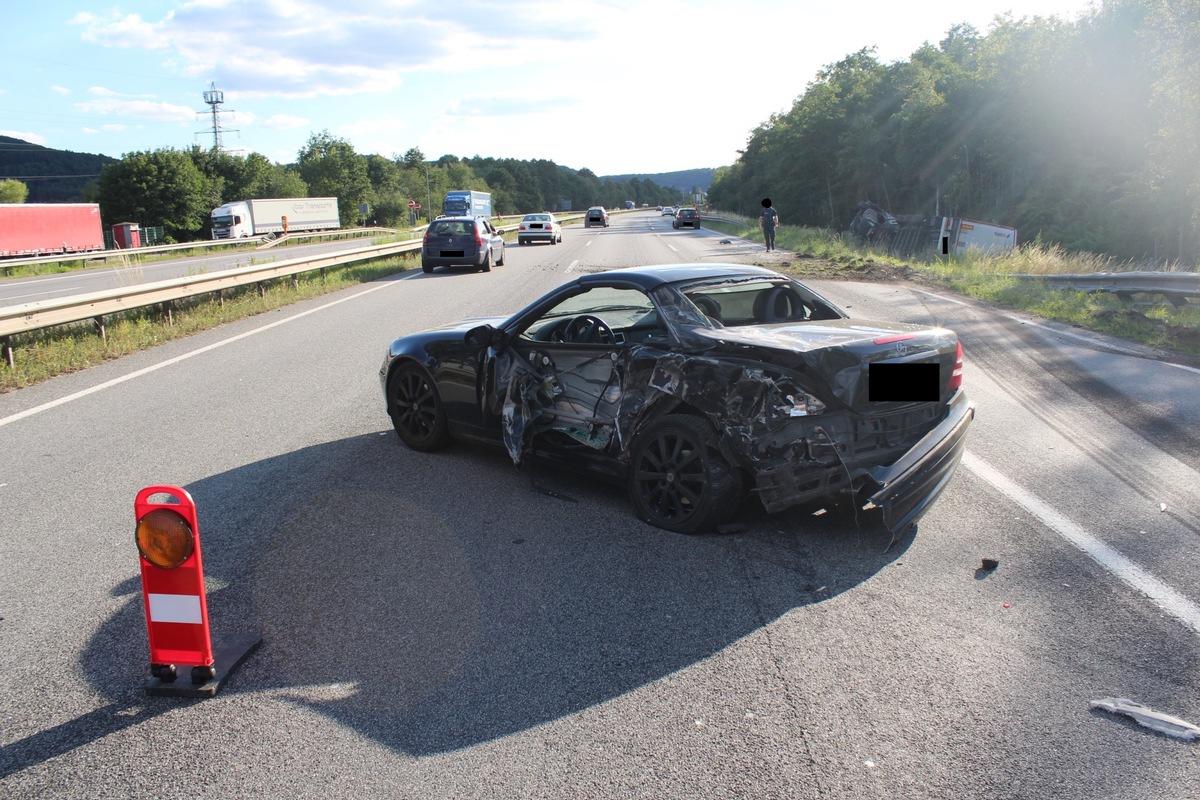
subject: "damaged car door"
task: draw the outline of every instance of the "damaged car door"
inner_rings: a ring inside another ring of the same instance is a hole
[[[665,339],[666,331],[659,325],[653,304],[644,292],[633,288],[598,286],[559,298],[546,307],[533,311],[506,334],[504,347],[490,351],[487,357],[492,360],[483,371],[488,412],[500,417],[504,443],[515,463],[520,463],[536,435],[544,434],[568,438],[574,442],[599,451],[607,449],[615,433],[617,413],[622,401],[624,379],[632,347],[656,336]]]

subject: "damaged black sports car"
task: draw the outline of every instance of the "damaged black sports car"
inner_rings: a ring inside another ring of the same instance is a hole
[[[455,438],[502,443],[517,466],[529,459],[545,460],[624,481],[638,516],[654,526],[685,533],[705,532],[731,520],[744,497],[755,495],[769,513],[843,496],[881,509],[885,526],[897,533],[917,521],[947,485],[959,461],[974,410],[962,387],[962,350],[955,333],[944,328],[854,319],[801,283],[763,268],[734,265],[685,264],[616,270],[581,276],[559,287],[508,319],[473,320],[393,340],[380,371],[387,411],[401,440],[413,449],[431,452]]]

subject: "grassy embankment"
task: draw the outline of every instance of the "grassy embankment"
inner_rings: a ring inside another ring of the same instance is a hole
[[[1200,358],[1200,306],[1188,305],[1177,308],[1165,302],[1134,304],[1120,300],[1116,295],[1052,289],[1040,282],[1010,277],[1021,274],[1079,274],[1136,270],[1144,267],[1093,254],[1069,254],[1056,247],[1031,242],[1010,253],[994,255],[974,254],[954,259],[904,260],[845,241],[837,232],[783,225],[777,233],[777,247],[799,256],[782,268],[773,261],[768,266],[801,277],[876,280],[881,278],[902,279],[942,287],[1005,308],[1023,310],[1045,318]],[[709,223],[709,227],[752,240],[763,241],[755,220],[747,219],[736,224]],[[1141,300],[1162,300],[1152,296],[1140,296]]]
[[[278,279],[264,284],[261,292],[253,285],[224,292],[222,297],[206,295],[177,302],[168,317],[159,307],[138,309],[106,318],[103,339],[91,322],[60,326],[11,337],[14,367],[0,359],[0,393],[27,386],[57,375],[75,371],[165,342],[188,336],[224,323],[270,311],[300,301],[364,283],[419,266],[419,258],[410,254],[342,268],[330,268],[297,275],[296,280]],[[134,271],[140,267],[140,263],[131,263],[124,268]]]

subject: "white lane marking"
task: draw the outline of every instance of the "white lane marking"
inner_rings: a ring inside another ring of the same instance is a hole
[[[1199,374],[1200,374],[1200,369],[1184,365],[1174,363],[1170,362],[1164,362],[1169,366]]]
[[[669,244],[668,243],[668,248],[675,252],[680,252],[675,247]]]
[[[8,300],[15,300],[32,297],[45,296],[53,295],[59,291],[75,291],[82,288],[78,286],[70,286],[66,287],[54,287],[54,290],[50,291],[32,293],[12,296],[4,299]]]
[[[1195,633],[1200,634],[1200,607],[1113,548],[1096,537],[1037,497],[1025,490],[971,452],[965,452],[962,463],[976,474],[1094,560],[1104,569],[1126,584],[1147,596],[1154,604]]]
[[[571,261],[566,270],[567,273],[571,272],[579,263],[578,259]]]
[[[592,240],[588,240],[585,244],[585,247],[590,247],[592,243]]]
[[[0,427],[82,398],[202,354],[280,326],[384,288],[390,287],[401,281],[424,274],[415,272],[415,275],[383,283],[352,295],[308,310],[192,351],[75,393],[0,419]]]
[[[1054,335],[1060,335],[1076,339],[1087,343],[1093,346],[1098,346],[1126,354],[1138,356],[1145,356],[1142,351],[1125,348],[1106,342],[1099,341],[1095,338],[1055,328],[1012,315],[1000,313],[1000,316],[1023,325],[1035,327]],[[919,290],[913,290],[917,293],[964,306],[971,307],[971,304],[930,292]]]
[[[918,294],[922,294],[966,307],[973,307],[969,303],[952,298],[926,291],[914,289],[913,291]]]

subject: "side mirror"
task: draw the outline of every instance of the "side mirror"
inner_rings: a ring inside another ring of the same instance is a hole
[[[498,349],[502,347],[505,338],[502,330],[486,324],[470,329],[465,335],[464,340],[467,345],[473,348],[482,349],[494,346]]]

